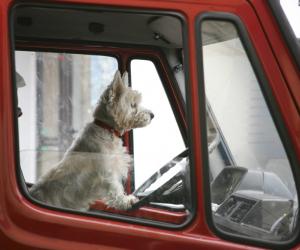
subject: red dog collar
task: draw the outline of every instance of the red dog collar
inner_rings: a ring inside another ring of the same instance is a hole
[[[97,119],[94,120],[94,124],[96,124],[98,126],[108,130],[110,132],[116,136],[120,138],[122,137],[121,133],[113,128],[109,125],[102,121]]]

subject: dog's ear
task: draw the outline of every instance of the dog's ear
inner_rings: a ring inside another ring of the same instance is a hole
[[[124,87],[122,81],[120,72],[117,70],[112,81],[110,85],[108,85],[106,89],[103,93],[101,97],[101,99],[104,103],[108,103],[106,104],[112,103],[120,96],[122,92]]]
[[[117,98],[121,96],[121,95],[124,91],[125,89],[125,85],[123,83],[123,79],[122,81],[121,75],[119,71],[118,70],[115,74],[114,80],[113,81],[111,85],[112,93],[113,91],[113,96]]]
[[[121,79],[121,75],[119,70],[117,70],[114,75],[114,77],[112,83],[112,84],[118,80],[119,79]]]
[[[129,86],[129,82],[128,73],[129,72],[125,71],[122,76],[122,80],[125,86],[128,87]]]

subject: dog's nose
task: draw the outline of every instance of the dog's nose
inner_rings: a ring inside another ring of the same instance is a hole
[[[154,117],[154,115],[151,111],[150,113],[150,118],[153,119]]]

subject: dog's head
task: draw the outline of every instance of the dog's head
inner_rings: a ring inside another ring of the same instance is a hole
[[[143,127],[149,124],[154,116],[152,112],[140,106],[141,100],[141,94],[136,91],[131,89],[128,85],[128,75],[126,71],[121,78],[120,71],[117,71],[112,82],[103,93],[100,99],[94,112],[94,118],[102,121],[113,127],[115,129],[123,133],[124,132],[134,128]]]

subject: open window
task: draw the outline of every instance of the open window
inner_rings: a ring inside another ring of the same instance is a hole
[[[183,184],[186,172],[186,167],[188,163],[187,149],[178,124],[173,112],[172,107],[156,68],[152,61],[146,60],[131,60],[131,66],[132,87],[142,93],[145,106],[149,107],[155,114],[152,124],[144,129],[133,130],[134,175],[134,183],[139,196],[143,198],[151,194],[152,196],[150,204],[157,206],[166,207],[175,210],[184,210],[188,198],[185,194]],[[168,188],[163,189],[154,195],[155,190],[162,187],[162,183],[167,183],[169,180]],[[151,184],[146,181],[154,177],[153,173],[159,173]],[[170,169],[164,173],[161,170],[162,165]]]
[[[16,75],[18,122],[18,148],[20,163],[20,181],[25,187],[22,193],[37,205],[71,212],[82,213],[63,207],[56,207],[32,198],[27,190],[58,163],[62,159],[72,143],[87,123],[93,121],[93,110],[102,93],[112,81],[116,70],[123,72],[129,68],[129,84],[142,94],[142,104],[154,112],[155,117],[150,127],[137,129],[122,136],[123,144],[133,156],[133,163],[129,172],[128,179],[124,181],[124,190],[129,194],[133,194],[140,200],[128,211],[121,211],[107,206],[103,200],[95,200],[85,213],[124,220],[162,225],[172,227],[178,227],[188,222],[192,213],[190,170],[185,110],[184,46],[182,37],[183,21],[182,17],[172,13],[125,11],[109,9],[87,8],[79,9],[68,6],[36,5],[19,4],[14,9],[14,20],[13,24],[14,40],[15,71]],[[140,60],[131,58],[145,58]]]
[[[289,152],[284,146],[284,140],[280,137],[279,120],[273,117],[274,107],[265,91],[267,87],[257,75],[257,64],[252,63],[253,55],[248,51],[250,46],[244,43],[245,33],[238,31],[234,24],[238,19],[228,15],[212,15],[202,19],[200,25],[203,67],[203,72],[206,100],[206,124],[208,148],[208,170],[210,177],[210,197],[213,226],[220,234],[236,238],[267,242],[273,244],[279,244],[288,242],[295,237],[298,218],[298,199]]]

